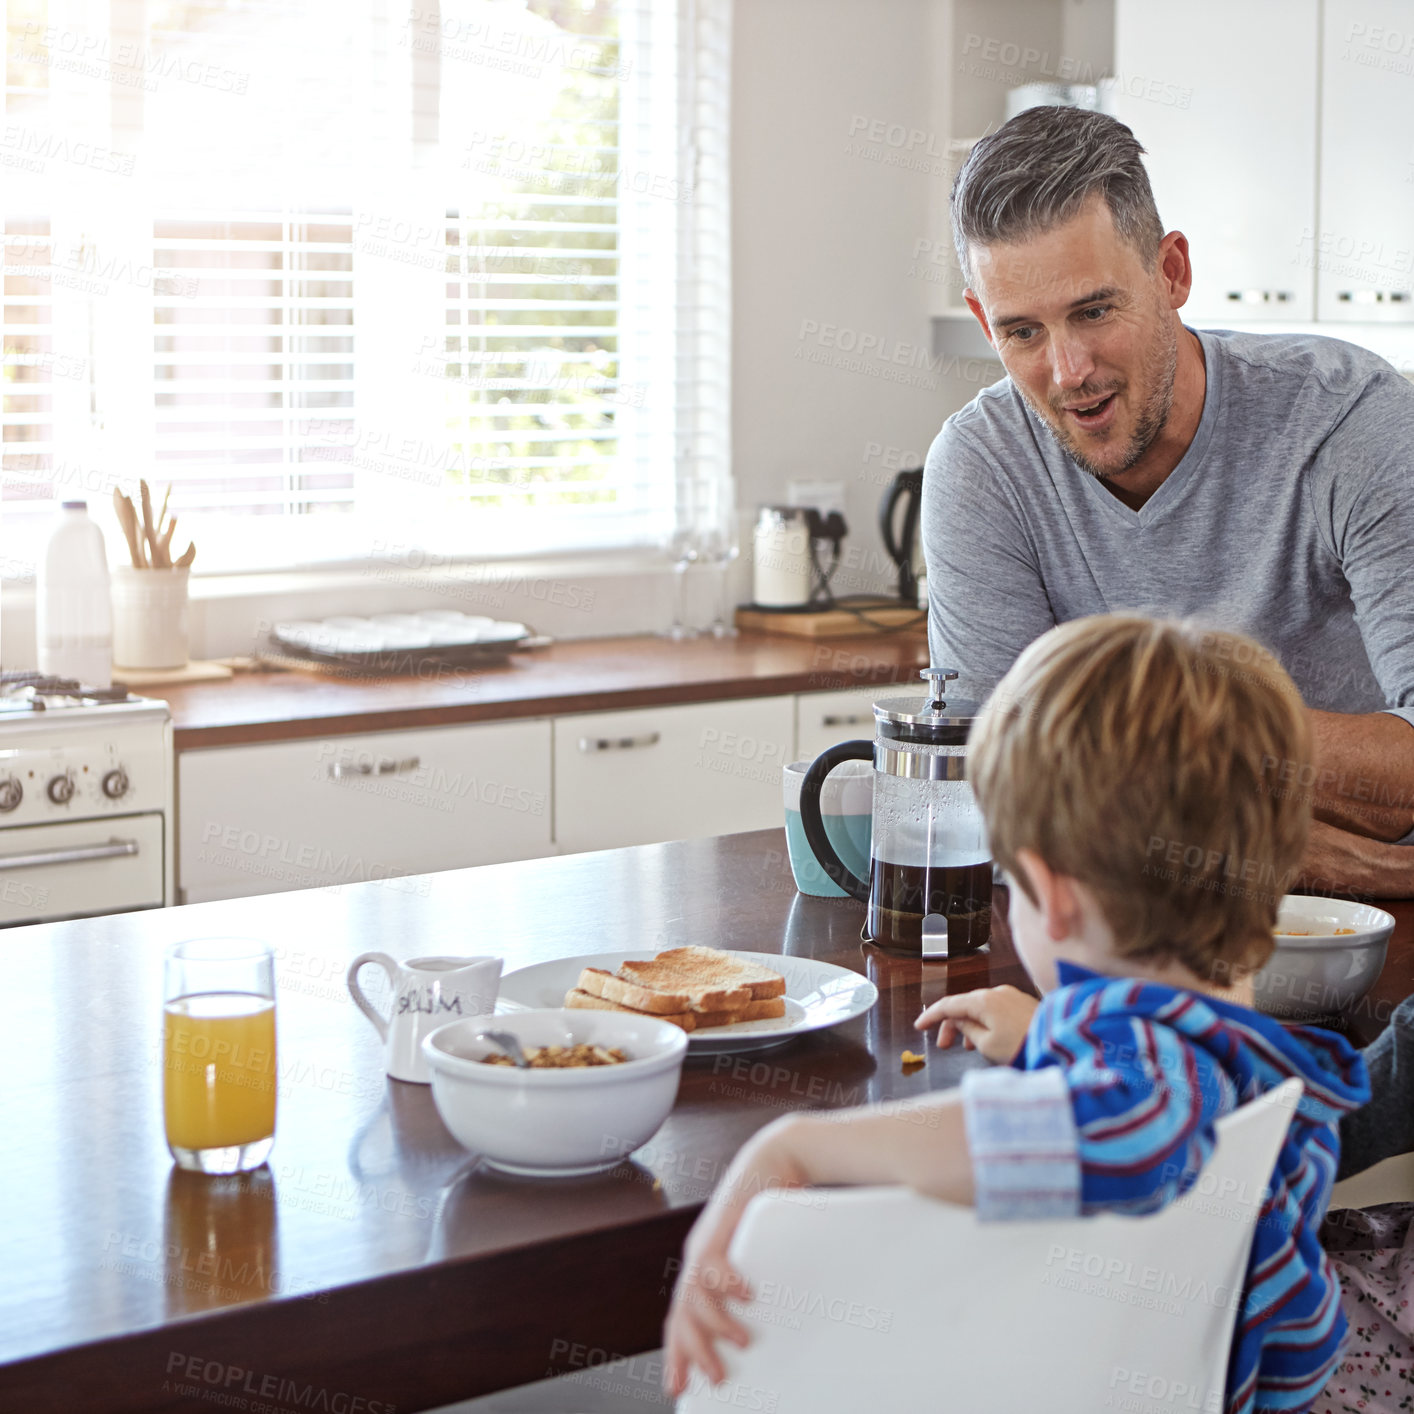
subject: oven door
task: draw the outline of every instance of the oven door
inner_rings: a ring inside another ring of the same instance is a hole
[[[161,812],[133,816],[0,829],[0,926],[39,922],[162,906],[164,899],[164,822]]]

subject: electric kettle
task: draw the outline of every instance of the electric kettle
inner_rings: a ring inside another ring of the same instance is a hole
[[[805,837],[822,869],[840,888],[868,905],[861,938],[891,952],[941,959],[976,951],[989,940],[992,897],[992,864],[983,819],[965,775],[966,740],[976,713],[970,704],[949,706],[943,698],[946,683],[958,677],[956,669],[928,668],[920,674],[933,684],[927,698],[889,698],[874,704],[876,740],[843,742],[825,750],[809,767],[801,787],[800,808]],[[860,879],[840,860],[826,833],[820,807],[820,790],[829,772],[846,760],[872,760],[874,768],[870,879]]]
[[[908,604],[926,608],[926,596],[920,592],[920,583],[926,576],[921,537],[921,517],[924,468],[918,468],[899,472],[881,501],[879,516],[880,533],[887,553],[897,570],[897,587],[900,600]],[[901,502],[903,509],[901,519],[896,510]]]

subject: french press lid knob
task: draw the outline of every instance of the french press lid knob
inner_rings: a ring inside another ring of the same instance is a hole
[[[931,667],[920,670],[920,677],[931,683],[930,701],[927,708],[929,712],[941,714],[945,711],[947,705],[943,697],[946,683],[957,679],[959,675],[956,669]]]

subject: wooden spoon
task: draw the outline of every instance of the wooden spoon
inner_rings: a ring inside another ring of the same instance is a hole
[[[115,510],[129,547],[133,567],[139,569],[147,568],[138,531],[136,512],[131,500],[116,487],[113,494]]]

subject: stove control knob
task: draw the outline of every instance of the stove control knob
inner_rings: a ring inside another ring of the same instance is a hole
[[[119,799],[129,790],[129,781],[124,770],[120,767],[105,773],[101,785],[103,793],[109,799]]]
[[[69,803],[73,797],[75,788],[73,778],[68,773],[50,778],[47,787],[47,793],[51,801],[56,804],[61,805]]]
[[[10,812],[17,808],[23,799],[23,788],[21,782],[12,775],[0,781],[0,813]]]

